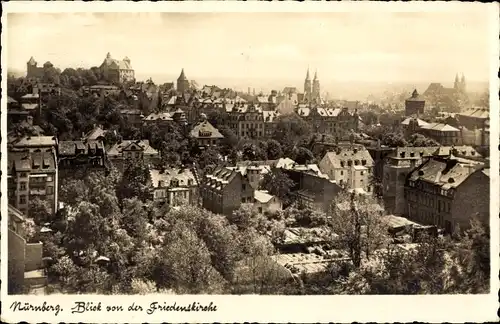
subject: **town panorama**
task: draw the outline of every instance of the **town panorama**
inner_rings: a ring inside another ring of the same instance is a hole
[[[430,80],[425,88],[411,88],[373,98],[341,100],[321,89],[321,69],[303,67],[303,84],[287,84],[266,93],[251,87],[242,91],[211,84],[200,85],[188,75],[194,72],[178,67],[178,79],[165,83],[136,79],[133,57],[119,58],[104,52],[102,61],[89,68],[69,68],[27,57],[26,72],[8,77],[8,289],[11,294],[93,293],[106,294],[142,294],[159,293],[182,294],[463,294],[488,292],[490,271],[489,242],[489,205],[490,195],[488,90],[470,92],[466,74],[450,75],[448,86]]]

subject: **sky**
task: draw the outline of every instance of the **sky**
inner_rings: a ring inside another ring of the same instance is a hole
[[[7,40],[8,68],[25,72],[27,62],[32,55],[40,65],[49,60],[58,68],[99,66],[109,51],[115,59],[129,57],[138,78],[153,77],[161,82],[174,81],[183,67],[188,78],[203,82],[237,80],[239,85],[253,86],[257,83],[279,83],[302,88],[306,70],[310,67],[312,76],[316,70],[324,88],[337,82],[443,82],[452,83],[457,72],[464,73],[469,81],[489,81],[489,20],[480,11],[464,12],[408,13],[339,12],[325,13],[93,13],[12,13],[8,15]]]

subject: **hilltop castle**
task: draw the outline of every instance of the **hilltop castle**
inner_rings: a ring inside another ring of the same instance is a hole
[[[120,83],[127,82],[135,80],[135,73],[131,65],[130,58],[126,57],[122,60],[117,60],[112,58],[110,53],[107,53],[106,57],[100,67],[101,72],[104,78],[109,82]]]

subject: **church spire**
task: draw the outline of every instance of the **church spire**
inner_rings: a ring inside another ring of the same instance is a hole
[[[182,67],[181,73],[178,79],[179,80],[187,80],[186,76],[185,75],[184,70]]]
[[[309,68],[308,66],[306,77],[306,81],[310,80],[310,75]]]
[[[315,71],[314,80],[317,81],[318,80],[317,71],[318,70]]]

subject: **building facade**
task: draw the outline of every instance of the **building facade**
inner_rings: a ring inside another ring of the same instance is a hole
[[[9,204],[18,209],[25,215],[29,216],[30,201],[36,198],[49,202],[49,211],[52,215],[57,211],[58,201],[58,169],[55,148],[48,148],[46,149],[36,149],[32,151],[27,149],[23,150],[11,151],[7,154],[8,164],[8,198]]]
[[[316,106],[309,107],[304,105],[299,104],[296,113],[312,126],[314,132],[326,134],[331,134],[337,141],[348,140],[351,133],[358,131],[360,118],[356,111],[352,112],[349,112],[348,108],[323,108]]]
[[[107,157],[103,142],[100,140],[81,140],[79,141],[60,141],[57,148],[57,152],[59,172],[60,179],[82,172],[104,172],[109,166],[107,163]]]
[[[108,82],[115,83],[133,82],[135,79],[135,72],[131,65],[130,58],[126,57],[122,60],[113,59],[110,53],[107,53],[106,57],[100,67],[100,70],[103,76]]]
[[[374,162],[369,152],[365,147],[356,145],[351,147],[339,147],[337,151],[327,152],[319,164],[320,170],[327,175],[330,179],[335,180],[338,185],[350,189],[360,189],[369,194],[373,193],[373,185],[371,180],[373,173]]]
[[[417,114],[423,115],[425,111],[425,99],[419,95],[418,91],[415,89],[412,94],[411,97],[405,100],[405,115],[408,116],[415,115],[419,115]]]
[[[199,205],[200,201],[198,180],[196,176],[196,173],[189,169],[184,169],[170,168],[165,170],[151,169],[150,172],[151,184],[153,200],[157,202],[163,202],[169,204],[170,206],[191,205]]]
[[[200,187],[200,191],[202,198],[204,208],[215,213],[226,215],[230,215],[241,206],[242,203],[254,203],[254,190],[247,178],[238,171],[232,170],[225,167],[218,167],[213,173],[205,176]]]
[[[148,140],[123,140],[111,147],[107,153],[110,162],[118,168],[123,170],[129,163],[134,163],[134,161],[142,160],[146,164],[155,164],[159,163],[160,159],[160,155],[158,151],[150,146]]]
[[[198,143],[198,146],[201,147],[218,146],[221,142],[224,137],[219,131],[218,129],[213,126],[205,119],[198,124],[194,126],[190,133],[191,137],[195,139]]]

